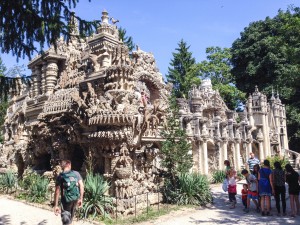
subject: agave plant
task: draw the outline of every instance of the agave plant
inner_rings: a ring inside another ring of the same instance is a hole
[[[88,218],[90,216],[94,217],[97,216],[109,215],[109,214],[113,209],[113,202],[111,197],[105,195],[109,188],[109,184],[105,181],[103,177],[98,174],[87,173],[87,174],[86,178],[84,182],[85,190],[83,205],[79,213],[80,213],[80,217],[84,218]]]
[[[30,186],[29,185],[28,194],[28,200],[32,201],[33,202],[43,202],[47,199],[48,191],[49,180],[46,178],[36,174],[34,176],[33,174],[31,178],[32,182]]]
[[[226,177],[226,174],[224,170],[217,170],[213,172],[212,177],[212,183],[222,183]]]
[[[190,204],[195,205],[204,205],[212,201],[212,197],[209,185],[209,182],[206,176],[194,173],[190,174],[189,173],[185,173],[178,176],[177,181],[176,187],[175,187],[169,183],[167,183],[165,195],[169,203],[174,203],[182,205]]]
[[[1,175],[0,180],[0,186],[2,190],[6,190],[7,193],[9,189],[10,190],[14,187],[16,186],[17,180],[16,176],[15,175],[12,171],[11,172],[10,170],[5,173]]]

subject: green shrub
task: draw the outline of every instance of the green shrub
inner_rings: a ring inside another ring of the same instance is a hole
[[[46,201],[48,194],[48,189],[49,181],[48,179],[37,174],[33,174],[31,178],[32,183],[29,185],[28,190],[28,194],[27,199],[32,202],[36,202],[40,203]]]
[[[280,156],[276,155],[274,156],[268,156],[266,159],[270,161],[271,170],[272,169],[274,169],[274,164],[277,160],[280,163],[282,168],[284,169],[286,164],[288,164],[289,163],[288,158],[287,158],[283,156]]]
[[[224,170],[215,170],[217,171],[213,172],[212,177],[212,183],[222,183],[226,177],[226,174]]]
[[[0,186],[1,190],[8,192],[9,190],[11,191],[13,187],[15,187],[17,183],[17,178],[15,174],[11,171],[10,170],[0,176]]]
[[[34,172],[32,171],[31,171],[27,172],[27,173],[23,175],[23,179],[20,179],[18,183],[18,184],[22,189],[26,191],[26,190],[30,190],[29,189],[32,184],[36,180],[38,175]]]
[[[106,215],[109,216],[109,213],[113,211],[113,203],[112,198],[108,196],[104,196],[106,192],[107,192],[109,188],[109,184],[105,181],[103,177],[98,174],[93,175],[92,173],[88,173],[85,180],[84,181],[85,191],[83,205],[79,212],[79,216],[82,218],[87,218],[90,216],[94,217],[98,216],[102,216]]]
[[[196,205],[205,205],[212,201],[212,197],[209,185],[209,182],[206,176],[194,173],[190,174],[188,173],[178,175],[177,180],[175,187],[171,183],[169,180],[166,180],[164,192],[164,196],[167,203],[173,203],[181,205],[185,205],[189,204]]]

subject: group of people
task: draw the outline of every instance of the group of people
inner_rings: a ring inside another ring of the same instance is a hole
[[[293,168],[290,164],[286,164],[284,170],[281,166],[280,162],[275,161],[273,171],[271,169],[269,160],[264,160],[262,165],[260,165],[260,161],[255,157],[254,153],[250,153],[250,157],[247,162],[246,165],[250,170],[244,169],[241,172],[245,178],[246,182],[243,186],[241,193],[242,202],[244,207],[244,212],[249,213],[251,201],[254,203],[256,212],[261,213],[262,216],[271,216],[271,195],[275,197],[277,213],[278,216],[286,216],[286,182],[288,185],[288,190],[290,201],[291,212],[290,216],[293,217],[300,214],[299,194],[300,188],[299,184],[300,180],[299,174]],[[226,179],[228,186],[229,203],[231,204],[230,208],[235,208],[236,204],[237,186],[237,182],[239,179],[237,176],[237,172],[231,167],[229,161],[225,159],[224,164],[226,167]]]

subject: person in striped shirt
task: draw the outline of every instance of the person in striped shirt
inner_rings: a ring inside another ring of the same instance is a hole
[[[252,175],[253,171],[253,169],[254,165],[259,164],[260,164],[260,162],[258,158],[256,158],[254,153],[252,152],[250,152],[250,157],[247,161],[247,165],[249,166],[249,169]]]

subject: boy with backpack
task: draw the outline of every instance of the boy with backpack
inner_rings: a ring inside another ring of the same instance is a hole
[[[80,207],[82,206],[84,187],[81,175],[76,171],[71,170],[71,160],[61,160],[61,167],[63,172],[59,174],[56,180],[55,194],[54,199],[54,212],[56,216],[61,212],[62,225],[74,225],[72,222],[77,206]],[[59,195],[61,195],[61,210],[58,205]]]

